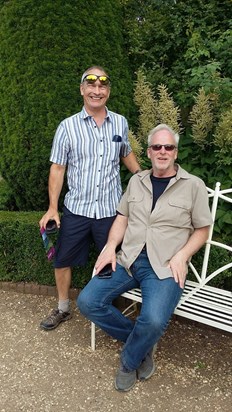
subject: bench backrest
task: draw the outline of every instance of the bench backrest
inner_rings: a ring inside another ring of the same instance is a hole
[[[213,222],[210,228],[209,235],[208,239],[206,243],[205,249],[201,271],[201,273],[199,273],[191,262],[189,265],[197,280],[201,285],[206,284],[212,279],[223,271],[227,270],[232,267],[232,261],[227,264],[220,267],[213,272],[209,274],[208,271],[208,265],[210,257],[210,254],[212,246],[216,246],[227,250],[232,252],[232,247],[219,242],[213,240],[213,235],[216,215],[218,204],[219,199],[221,199],[232,204],[232,198],[226,195],[232,193],[232,188],[228,189],[220,190],[220,186],[221,186],[220,182],[217,182],[214,190],[207,187],[208,193],[209,198],[212,198],[211,215],[212,213]]]

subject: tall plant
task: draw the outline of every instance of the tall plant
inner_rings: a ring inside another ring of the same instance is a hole
[[[177,132],[180,132],[181,128],[180,121],[180,108],[175,103],[166,86],[162,84],[158,85],[156,94],[152,89],[152,85],[147,81],[145,73],[140,69],[137,74],[137,80],[135,83],[134,101],[138,107],[139,115],[138,137],[142,143],[146,143],[148,134],[150,130],[160,123],[166,123]]]

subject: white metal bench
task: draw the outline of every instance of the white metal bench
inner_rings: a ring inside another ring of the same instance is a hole
[[[207,285],[212,279],[224,271],[232,268],[232,261],[220,267],[212,273],[208,273],[208,265],[210,258],[210,254],[212,246],[222,248],[232,252],[232,247],[212,240],[216,214],[219,198],[232,204],[232,198],[228,196],[232,191],[232,189],[219,190],[221,183],[217,182],[214,190],[207,187],[209,198],[212,198],[211,215],[212,213],[213,223],[210,228],[209,237],[206,243],[203,259],[202,268],[200,274],[190,261],[189,265],[196,279],[195,281],[187,280],[185,286],[182,296],[174,312],[177,315],[205,324],[230,332],[232,332],[232,291],[227,291]],[[142,303],[142,298],[140,289],[133,289],[120,295],[132,301],[133,302],[125,310],[126,314],[137,302]],[[95,351],[95,324],[91,322],[91,347]],[[232,269],[231,274],[232,277]]]

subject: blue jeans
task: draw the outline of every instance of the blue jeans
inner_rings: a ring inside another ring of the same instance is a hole
[[[143,251],[134,262],[130,269],[133,276],[128,275],[127,271],[121,265],[117,264],[116,271],[112,273],[112,277],[108,279],[100,279],[95,275],[82,291],[77,300],[77,304],[82,314],[114,338],[125,343],[121,355],[121,363],[130,371],[137,369],[147,354],[158,341],[165,331],[169,321],[181,296],[183,289],[180,288],[173,278],[159,279],[150,264],[145,250]],[[112,301],[124,292],[137,287],[141,288],[142,298],[142,302],[140,314],[134,322],[120,312],[116,307],[112,305]]]

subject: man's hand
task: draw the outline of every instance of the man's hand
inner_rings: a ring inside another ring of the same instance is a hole
[[[188,265],[186,261],[186,259],[181,252],[178,252],[177,254],[172,257],[170,261],[168,266],[172,271],[174,279],[179,285],[182,289],[184,288],[186,276],[188,271]]]
[[[56,211],[52,209],[48,209],[48,210],[43,216],[39,222],[40,229],[41,228],[43,227],[45,230],[46,228],[46,226],[49,220],[55,220],[56,222],[57,227],[60,228],[60,219],[58,211]]]
[[[112,271],[115,271],[116,269],[116,258],[115,247],[106,244],[99,256],[95,264],[95,270],[94,274],[97,275],[100,271],[103,268],[108,264],[112,264]]]
[[[178,282],[181,288],[184,288],[184,285],[188,269],[188,262],[191,257],[203,246],[207,239],[209,234],[209,225],[204,227],[195,229],[187,242],[183,248],[172,257],[169,263],[168,267],[171,268],[175,281]]]

